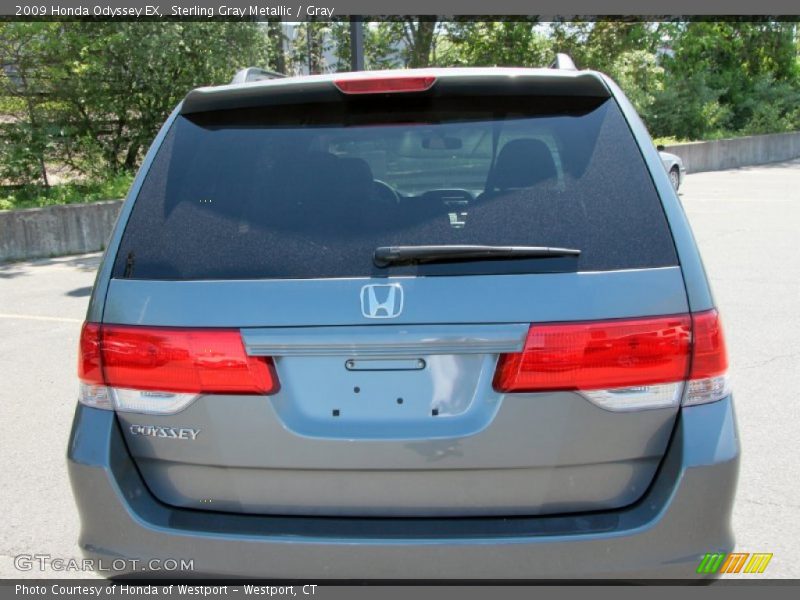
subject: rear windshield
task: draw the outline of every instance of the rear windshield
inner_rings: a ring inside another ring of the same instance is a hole
[[[145,279],[324,278],[394,275],[432,275],[609,270],[669,266],[678,263],[661,204],[632,135],[613,99],[503,96],[467,98],[354,98],[326,104],[281,106],[202,113],[178,117],[157,154],[134,205],[115,264],[114,276]],[[379,246],[453,245],[557,246],[581,250],[580,257],[479,261],[376,267],[372,255]]]

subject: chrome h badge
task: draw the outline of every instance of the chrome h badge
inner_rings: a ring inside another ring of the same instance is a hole
[[[392,284],[379,284],[363,286],[361,292],[361,301],[362,315],[367,318],[379,319],[384,318],[395,318],[401,314],[403,307],[403,289],[399,283]]]

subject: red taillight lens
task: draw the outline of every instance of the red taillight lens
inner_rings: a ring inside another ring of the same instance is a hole
[[[692,314],[693,339],[693,350],[691,368],[689,379],[700,379],[709,378],[721,375],[727,372],[728,366],[726,347],[720,318],[716,310]]]
[[[716,309],[692,314],[693,332],[693,349],[690,374],[686,392],[683,402],[684,406],[689,406],[709,403],[723,399],[731,393],[730,382],[727,371],[728,367],[727,356],[723,332],[720,319]]]
[[[81,381],[88,384],[97,385],[103,385],[103,378],[101,366],[100,345],[100,324],[85,322],[82,327],[79,346],[78,376]]]
[[[691,340],[691,318],[687,315],[606,321],[534,325],[529,331],[523,351],[501,356],[494,379],[494,386],[498,391],[509,392],[556,390],[597,390],[665,383],[685,380],[688,371]]]
[[[430,89],[436,81],[436,77],[428,76],[400,76],[398,77],[367,77],[355,79],[342,79],[334,81],[334,85],[342,92],[348,94],[366,94],[387,93],[420,92]]]
[[[103,384],[115,388],[186,393],[267,394],[277,390],[278,383],[269,358],[247,356],[239,331],[232,329],[185,329],[91,324],[86,323],[82,332],[80,348],[79,376],[84,383]]]

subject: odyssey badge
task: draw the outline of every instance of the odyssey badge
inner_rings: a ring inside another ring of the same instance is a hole
[[[164,427],[148,425],[139,425],[133,424],[129,429],[131,434],[135,436],[141,436],[185,440],[195,440],[199,434],[200,430],[191,428],[182,428]]]

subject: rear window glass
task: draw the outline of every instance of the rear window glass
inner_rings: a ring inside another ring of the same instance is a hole
[[[355,98],[326,104],[267,107],[179,116],[174,123],[147,174],[126,227],[113,272],[116,277],[152,279],[279,278],[324,278],[414,274],[427,275],[612,270],[676,265],[676,254],[662,207],[637,146],[614,100],[597,98],[504,96],[495,98]],[[580,257],[490,261],[375,267],[372,254],[377,247],[452,244],[551,246],[581,249]]]

